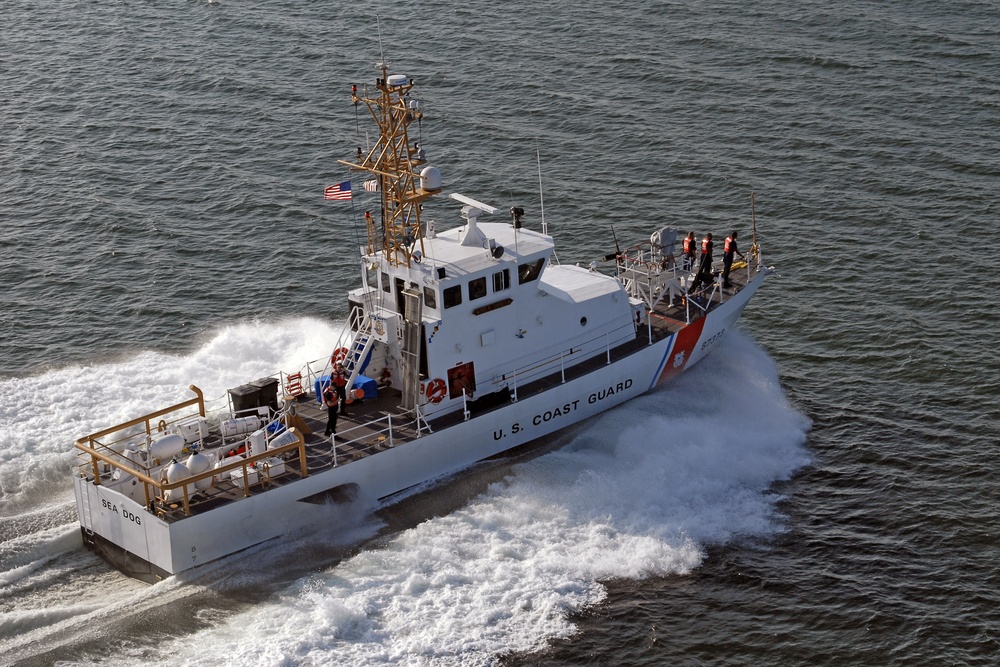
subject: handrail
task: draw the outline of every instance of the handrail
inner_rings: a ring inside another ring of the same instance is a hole
[[[527,375],[536,376],[558,363],[562,382],[566,381],[565,376],[566,366],[565,362],[569,357],[579,354],[593,344],[603,340],[603,345],[594,348],[592,352],[604,351],[610,364],[611,338],[613,334],[628,330],[635,333],[635,325],[630,321],[627,325],[623,325],[613,330],[604,332],[596,336],[542,358],[536,361],[500,374],[495,376],[492,381],[494,387],[506,383],[513,382],[516,390],[517,383],[522,377]]]
[[[99,486],[100,480],[98,461],[102,462],[133,476],[144,484],[147,508],[151,498],[165,502],[164,497],[165,492],[182,487],[183,503],[186,517],[191,515],[187,486],[201,480],[210,478],[242,467],[245,481],[248,475],[246,468],[261,460],[298,449],[300,468],[299,473],[302,478],[309,476],[304,437],[295,427],[288,429],[296,435],[297,441],[277,448],[269,449],[261,454],[253,455],[231,463],[199,473],[191,475],[175,482],[168,482],[157,480],[142,472],[126,465],[115,458],[97,450],[92,445],[84,444],[85,437],[74,443],[75,447],[92,458],[95,474],[93,484]],[[155,498],[150,497],[150,487],[160,492]],[[249,496],[249,484],[244,484],[245,497]]]

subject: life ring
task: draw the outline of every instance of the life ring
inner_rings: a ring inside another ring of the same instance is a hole
[[[336,365],[346,359],[349,352],[347,348],[341,347],[336,350],[331,357],[331,364]]]
[[[163,432],[167,430],[167,424],[165,420],[161,419],[158,424],[157,428],[158,432]]]
[[[444,380],[439,378],[431,381],[426,387],[426,395],[429,401],[433,403],[439,403],[445,397],[447,390],[446,385]]]

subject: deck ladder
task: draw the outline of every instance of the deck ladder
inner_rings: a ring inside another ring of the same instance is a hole
[[[81,493],[81,506],[80,510],[81,522],[88,535],[93,535],[93,523],[90,502],[90,495],[92,483],[84,479],[79,486]]]
[[[353,384],[360,374],[362,365],[365,358],[373,346],[375,339],[371,327],[371,321],[366,319],[359,329],[356,333],[344,361],[348,374],[347,387],[353,387]]]

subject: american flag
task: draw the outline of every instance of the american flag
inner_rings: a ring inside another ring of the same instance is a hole
[[[365,181],[363,185],[364,189],[368,192],[378,192],[378,183],[377,179],[371,179],[366,181]]]
[[[352,200],[351,184],[349,180],[341,183],[329,186],[324,191],[324,200]]]

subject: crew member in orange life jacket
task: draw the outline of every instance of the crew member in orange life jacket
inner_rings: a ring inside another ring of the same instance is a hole
[[[338,397],[340,402],[340,413],[346,415],[346,391],[347,377],[342,363],[334,365],[332,381],[332,386]]]
[[[701,243],[701,256],[699,268],[689,289],[691,291],[695,290],[702,284],[707,284],[713,282],[712,267],[712,257],[713,249],[712,234],[708,233]]]
[[[713,257],[713,250],[714,246],[711,233],[708,233],[701,243],[701,255],[699,271],[699,275],[711,276]]]
[[[693,270],[696,245],[695,234],[692,230],[683,240],[682,270],[687,271]]]
[[[738,254],[743,260],[746,257],[738,250],[737,241],[737,231],[734,230],[729,237],[725,238],[723,260],[724,266],[723,275],[723,287],[732,287],[729,277],[732,264],[734,259],[733,255]]]

